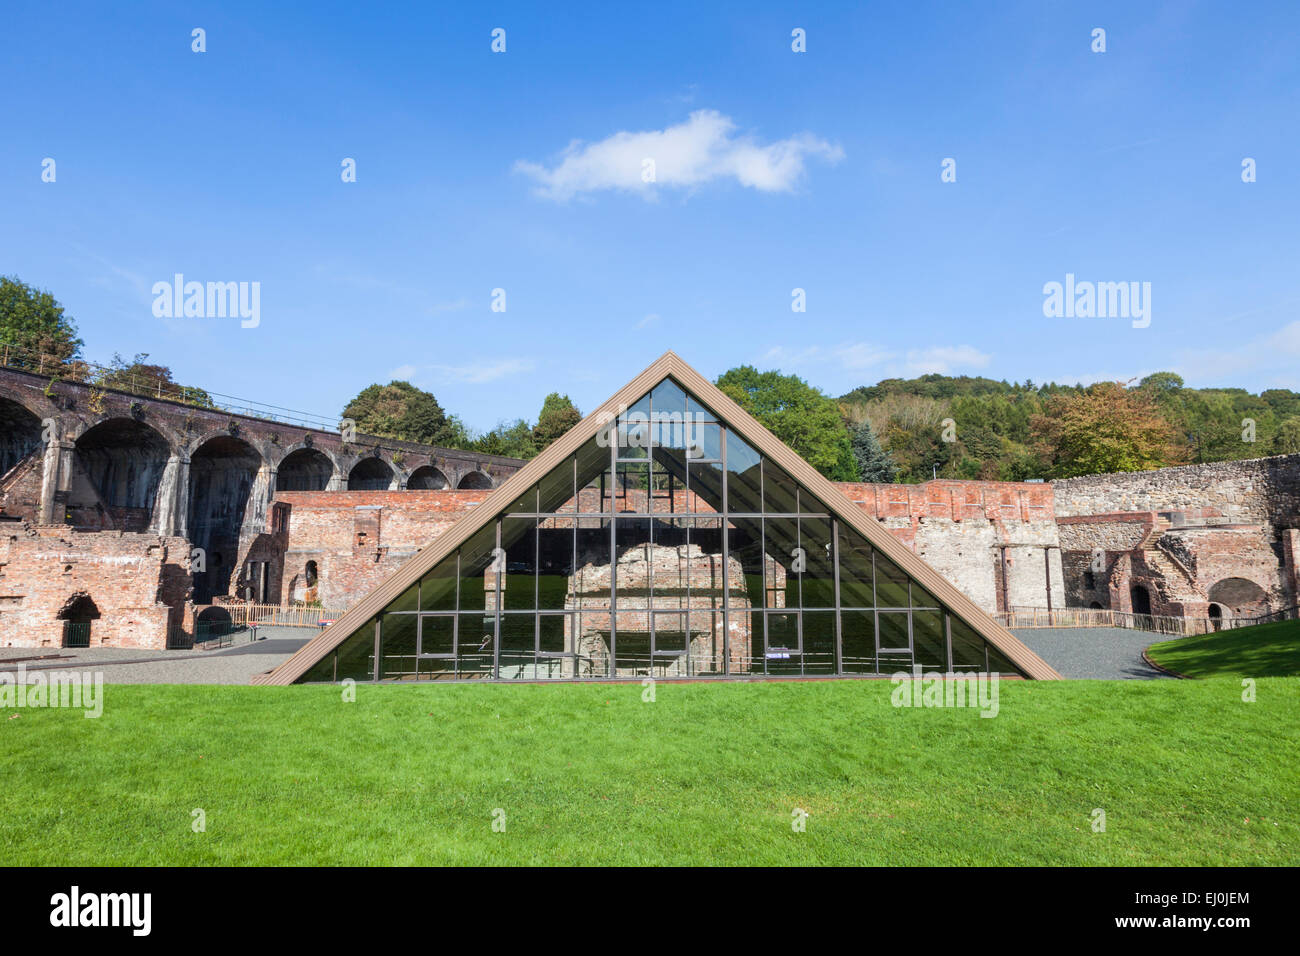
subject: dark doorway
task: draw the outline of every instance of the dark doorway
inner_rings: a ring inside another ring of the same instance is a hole
[[[1146,587],[1139,585],[1134,585],[1131,589],[1131,600],[1133,613],[1143,615],[1149,615],[1152,613],[1150,595]]]
[[[91,642],[91,630],[93,621],[99,619],[100,613],[94,601],[86,593],[82,592],[71,596],[57,615],[63,622],[62,646],[70,648],[89,647]]]

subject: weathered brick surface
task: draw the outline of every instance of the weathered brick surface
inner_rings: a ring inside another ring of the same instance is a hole
[[[190,548],[183,539],[132,533],[86,533],[47,528],[38,530],[11,528],[0,540],[0,646],[59,647],[62,642],[64,625],[58,614],[80,595],[92,601],[99,615],[91,624],[92,646],[163,648],[169,625],[181,625],[190,584],[185,562]]]

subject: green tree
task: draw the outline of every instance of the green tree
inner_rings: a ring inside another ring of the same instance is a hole
[[[1035,417],[1031,426],[1055,477],[1135,471],[1157,468],[1171,463],[1173,428],[1149,392],[1142,389],[1127,389],[1120,383],[1102,381],[1076,394],[1063,393],[1048,400],[1043,415]]]
[[[205,407],[215,407],[207,391],[196,387],[184,386],[174,380],[170,367],[148,363],[149,353],[137,353],[130,362],[115,353],[110,366],[93,376],[93,382],[96,386],[178,401]]]
[[[354,420],[357,432],[428,444],[445,445],[457,438],[457,430],[433,395],[404,381],[394,381],[386,385],[372,384],[361,391],[343,410],[343,418]]]
[[[853,431],[851,438],[852,452],[862,481],[880,483],[893,483],[897,472],[897,466],[887,451],[881,446],[872,429],[870,420],[864,418]]]
[[[538,453],[538,448],[533,436],[533,428],[525,419],[519,419],[511,423],[499,423],[497,427],[474,440],[471,449],[482,453],[524,459],[530,459]]]
[[[581,413],[568,396],[553,392],[546,397],[536,424],[533,428],[533,440],[539,452],[568,431],[581,420]]]
[[[834,480],[856,481],[856,468],[848,433],[836,402],[797,376],[783,374],[776,370],[760,372],[751,365],[730,369],[717,380],[718,387],[821,473]]]
[[[1274,439],[1272,451],[1273,454],[1293,454],[1300,453],[1300,416],[1285,419],[1279,426]]]
[[[49,292],[37,290],[20,281],[16,276],[0,276],[0,346],[10,346],[24,354],[9,353],[8,364],[23,368],[50,367],[51,363],[63,365],[79,357],[84,343],[78,336],[74,322]]]

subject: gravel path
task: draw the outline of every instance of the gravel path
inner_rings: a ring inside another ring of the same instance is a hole
[[[84,648],[0,648],[0,671],[14,672],[18,668],[16,658],[32,658],[49,654],[60,655],[57,659],[22,661],[29,681],[37,670],[46,672],[102,673],[104,683],[211,684],[247,684],[253,676],[271,669],[288,658],[318,632],[315,628],[259,627],[259,641],[249,642],[246,634],[235,634],[233,645],[209,651],[189,650],[152,650],[100,647]]]
[[[1168,675],[1148,665],[1141,656],[1143,650],[1151,644],[1169,638],[1151,632],[1117,628],[1095,628],[1023,628],[1012,631],[1016,636],[1067,679],[1172,679]]]

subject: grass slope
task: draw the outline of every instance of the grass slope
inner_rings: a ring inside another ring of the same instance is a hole
[[[1260,680],[1257,703],[1243,704],[1235,681],[1003,683],[998,717],[982,719],[976,709],[895,709],[888,681],[659,685],[657,702],[642,703],[640,685],[357,687],[358,702],[344,703],[337,687],[108,686],[104,715],[96,720],[68,710],[5,710],[0,721],[0,846],[7,864],[986,864],[1295,864],[1300,861],[1300,830],[1294,810],[1300,772],[1300,741],[1277,729],[1300,724],[1296,681]],[[796,806],[811,813],[804,834],[791,831]],[[1106,833],[1091,831],[1093,808],[1107,811]],[[193,808],[206,811],[206,833],[191,832]],[[493,809],[506,811],[506,832],[491,830]]]
[[[1199,637],[1178,639],[1155,644],[1147,649],[1148,656],[1158,664],[1187,677],[1263,677],[1300,676],[1300,620],[1291,620],[1220,632]]]

